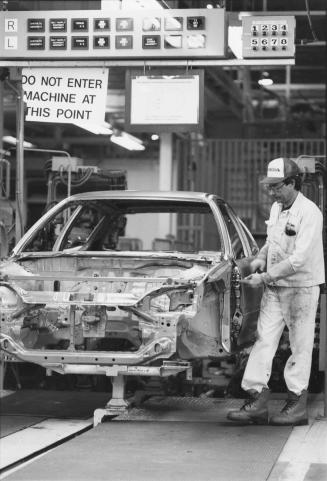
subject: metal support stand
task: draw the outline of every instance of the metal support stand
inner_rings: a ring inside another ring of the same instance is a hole
[[[98,425],[106,417],[111,418],[123,413],[127,410],[129,406],[129,402],[125,398],[125,384],[126,380],[124,375],[118,375],[111,378],[112,384],[112,396],[104,409],[96,409],[94,412],[94,427]]]

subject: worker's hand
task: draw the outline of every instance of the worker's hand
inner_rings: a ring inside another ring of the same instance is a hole
[[[251,272],[254,273],[258,271],[264,271],[265,269],[266,264],[265,260],[256,258],[251,261],[250,266]]]
[[[243,279],[240,280],[240,282],[248,285],[252,287],[258,287],[262,285],[264,285],[264,279],[262,274],[257,273],[253,273]]]

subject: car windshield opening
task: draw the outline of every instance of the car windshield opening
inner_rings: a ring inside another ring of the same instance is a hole
[[[35,232],[29,243],[25,246],[24,251],[65,251],[69,250],[100,251],[173,251],[184,252],[221,251],[221,240],[217,222],[209,204],[205,202],[175,201],[127,199],[96,199],[98,200],[74,202],[66,205]]]

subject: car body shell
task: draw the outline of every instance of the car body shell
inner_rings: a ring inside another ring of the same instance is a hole
[[[118,375],[154,375],[166,376],[189,369],[195,359],[226,358],[254,341],[262,289],[241,286],[240,279],[250,273],[250,261],[259,250],[249,231],[230,206],[216,195],[192,192],[103,191],[78,194],[62,201],[38,220],[16,245],[10,257],[0,265],[0,313],[2,328],[0,347],[5,356],[38,364],[50,370],[63,373]],[[152,237],[151,247],[141,248]],[[133,236],[126,235],[131,223]]]

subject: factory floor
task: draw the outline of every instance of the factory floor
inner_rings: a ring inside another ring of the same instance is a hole
[[[278,481],[327,481],[327,421],[324,417],[324,403],[322,394],[309,396],[309,426],[289,427],[236,425],[226,420],[227,411],[242,404],[242,399],[152,396],[137,407],[133,407],[127,412],[94,427],[93,412],[100,407],[104,407],[108,399],[107,393],[97,392],[52,391],[22,389],[18,391],[1,391],[1,403],[0,478],[9,481],[146,481]],[[283,404],[285,395],[274,394],[269,406],[272,413],[278,411]]]

